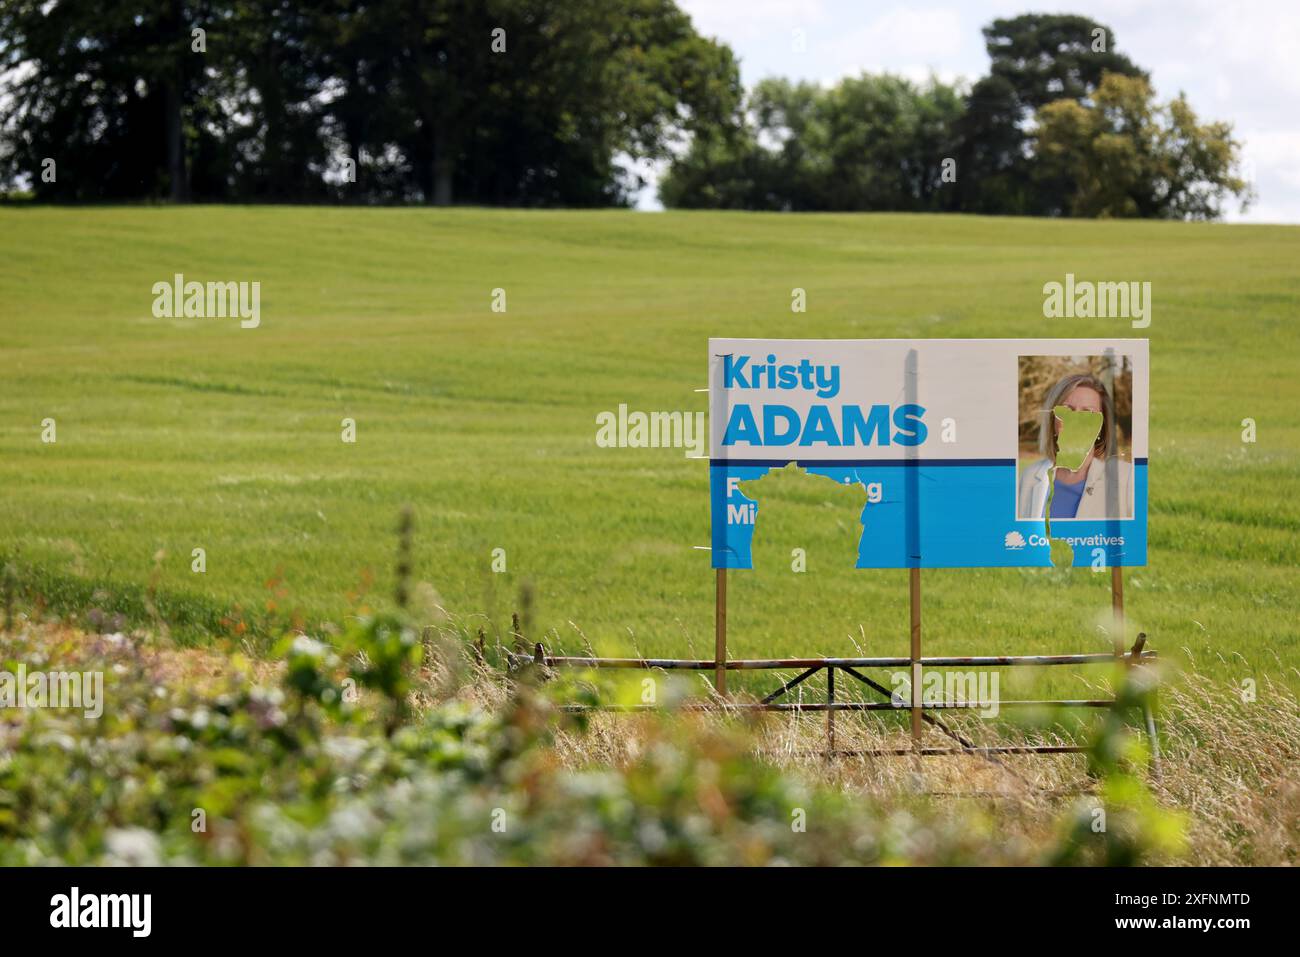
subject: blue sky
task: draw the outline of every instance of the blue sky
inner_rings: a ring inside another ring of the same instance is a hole
[[[739,56],[746,86],[768,76],[784,76],[826,83],[864,71],[898,73],[920,81],[932,72],[945,81],[978,79],[989,67],[980,29],[993,19],[1033,11],[1078,13],[1112,28],[1117,48],[1151,73],[1158,97],[1165,100],[1183,91],[1200,118],[1232,121],[1259,196],[1244,215],[1231,205],[1229,221],[1300,223],[1300,5],[1296,2],[1241,2],[1202,0],[1087,0],[1075,3],[1054,3],[1041,0],[883,3],[842,0],[678,0],[702,33],[724,40]],[[658,208],[653,185],[641,196],[640,208]],[[805,50],[795,50],[794,30],[804,31]]]

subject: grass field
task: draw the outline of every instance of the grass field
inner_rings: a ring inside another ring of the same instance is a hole
[[[150,599],[175,632],[194,641],[275,607],[312,623],[390,595],[397,512],[409,502],[416,516],[415,574],[471,626],[506,627],[525,582],[531,588],[530,637],[553,631],[551,645],[578,650],[582,633],[599,652],[710,657],[714,586],[708,552],[707,466],[675,449],[601,449],[593,441],[601,410],[704,410],[708,337],[1151,337],[1150,566],[1127,574],[1129,618],[1166,655],[1192,654],[1203,669],[1231,679],[1263,672],[1296,687],[1300,662],[1300,228],[901,216],[200,207],[196,208],[0,209],[0,547],[24,592],[72,614],[96,607],[148,621]],[[845,561],[845,531],[813,486],[794,486],[778,505],[787,514],[756,540],[756,571],[731,574],[731,651],[734,656],[907,653],[906,571],[856,572]],[[924,572],[926,654],[1067,652],[1110,648],[1098,625],[1109,605],[1109,577],[1085,571],[968,570]],[[1155,308],[1150,329],[1136,333],[1125,320],[1043,319],[1041,286],[1072,271],[1081,279],[1151,281]],[[232,319],[154,319],[151,286],[180,272],[188,279],[260,281],[261,327],[245,331]],[[790,573],[791,545],[808,549],[808,573]],[[791,314],[791,288],[807,289],[808,313]],[[357,443],[340,441],[342,418],[356,419]],[[493,548],[506,549],[507,573],[490,572]],[[192,548],[206,549],[207,573],[191,572]],[[1258,443],[1242,443],[1244,417],[1257,421]],[[493,288],[506,289],[507,313],[491,312]],[[41,443],[43,419],[56,419],[57,443]]]

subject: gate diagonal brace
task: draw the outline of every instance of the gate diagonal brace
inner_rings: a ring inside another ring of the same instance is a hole
[[[988,751],[980,751],[972,741],[949,728],[943,721],[923,711],[921,717],[923,721],[937,727],[946,735],[959,743],[969,752],[979,754],[992,763],[1006,771],[1027,786],[1034,787],[1033,783]],[[892,701],[894,696],[886,688],[853,668],[847,666],[842,670]]]

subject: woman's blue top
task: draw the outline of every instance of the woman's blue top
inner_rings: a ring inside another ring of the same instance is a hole
[[[1055,518],[1075,518],[1086,482],[1064,483],[1057,478],[1052,499],[1050,517]]]

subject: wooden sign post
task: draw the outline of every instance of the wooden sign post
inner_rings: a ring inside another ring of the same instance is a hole
[[[717,568],[715,579],[715,689],[718,697],[726,697],[726,660],[727,656],[726,639],[726,620],[727,608],[726,585],[726,568]]]
[[[1114,564],[1111,569],[1111,580],[1113,623],[1114,630],[1113,639],[1114,652],[1117,657],[1124,655],[1125,631],[1122,567]]]
[[[910,594],[909,598],[910,614],[910,652],[912,676],[911,725],[911,736],[914,749],[920,747],[922,731],[922,713],[921,616],[921,607],[920,568],[914,567],[909,570]]]

